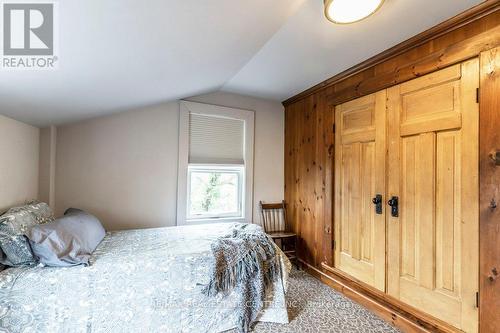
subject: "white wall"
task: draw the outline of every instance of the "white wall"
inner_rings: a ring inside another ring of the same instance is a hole
[[[127,112],[95,119],[67,126],[58,127],[57,138],[56,169],[56,213],[61,216],[66,208],[73,207],[82,208],[99,217],[107,229],[123,229],[166,226],[175,225],[176,209],[178,143],[178,118],[179,110],[178,103],[171,103],[135,111]]]
[[[57,130],[55,126],[52,126],[40,129],[39,170],[39,200],[48,203],[51,207],[55,207],[55,170],[56,160],[55,162],[56,154],[56,140]]]
[[[22,123],[0,115],[0,211],[23,203],[28,200],[37,199],[38,195],[39,150],[39,129],[35,127]]]
[[[57,144],[55,182],[56,214],[61,215],[67,207],[76,207],[85,209],[99,217],[108,230],[170,226],[176,225],[179,102],[175,102],[94,119],[57,128]],[[282,200],[284,187],[284,153],[284,114],[282,104],[233,94],[215,93],[188,99],[192,101],[244,109],[255,110],[254,215],[254,220],[258,221],[258,201]]]

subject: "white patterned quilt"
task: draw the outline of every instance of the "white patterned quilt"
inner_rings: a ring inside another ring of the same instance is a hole
[[[221,332],[235,327],[237,321],[235,308],[238,303],[234,292],[226,296],[206,297],[201,291],[209,276],[209,272],[213,259],[210,246],[214,239],[228,233],[234,224],[213,224],[211,225],[109,232],[90,259],[91,265],[66,268],[35,267],[31,268],[13,268],[0,272],[0,332],[123,332]],[[266,307],[260,316],[258,321],[289,323],[285,299],[285,292],[290,263],[280,251],[283,275],[267,293]]]

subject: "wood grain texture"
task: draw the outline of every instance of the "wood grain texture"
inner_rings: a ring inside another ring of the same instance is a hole
[[[494,150],[500,149],[500,48],[496,48],[481,54],[480,61],[481,72],[480,81],[480,157],[480,272],[480,332],[500,332],[500,276],[494,279],[493,268],[500,270],[500,207],[495,209],[490,208],[491,201],[500,202],[500,168],[491,160],[490,155]],[[493,282],[489,279],[493,276]]]
[[[385,90],[337,106],[335,110],[336,117],[335,170],[335,203],[335,220],[343,222],[335,224],[335,241],[337,245],[335,251],[335,266],[370,285],[385,292],[385,213],[376,215],[372,199],[378,194],[385,195],[385,177],[379,177],[385,174],[386,112],[386,91]]]
[[[334,108],[331,104],[331,99],[341,92],[366,80],[376,82],[378,77],[393,75],[398,68],[405,68],[433,54],[438,54],[458,43],[466,49],[471,48],[466,45],[465,40],[472,45],[479,45],[485,36],[493,43],[498,43],[500,36],[500,6],[489,6],[489,12],[480,18],[440,36],[388,59],[347,78],[317,91],[286,106],[285,111],[285,186],[286,201],[290,206],[290,219],[292,230],[299,235],[299,248],[302,258],[318,267],[323,260],[332,264],[333,206],[333,171],[334,141],[333,134],[330,130],[334,123]],[[450,117],[449,122],[457,121],[457,119]],[[477,48],[475,57],[481,50]],[[410,124],[407,130],[412,131]],[[470,58],[475,56],[471,52]],[[491,48],[496,47],[492,43]],[[439,68],[446,64],[442,63]]]
[[[322,262],[333,268],[333,202],[334,138],[331,130],[334,120],[332,99],[367,80],[375,83],[380,76],[382,84],[399,69],[410,69],[413,64],[430,65],[429,60],[437,54],[443,54],[445,61],[428,70],[432,71],[449,66],[450,50],[456,54],[461,52],[456,45],[463,47],[471,59],[481,54],[480,125],[480,322],[480,332],[500,332],[500,276],[494,283],[489,280],[493,267],[500,271],[500,209],[490,210],[490,201],[495,199],[500,208],[500,168],[494,167],[490,157],[492,150],[500,148],[500,73],[499,47],[500,1],[489,1],[468,20],[466,14],[459,20],[455,20],[433,37],[429,36],[418,42],[414,42],[396,52],[384,54],[374,61],[361,64],[348,73],[321,84],[285,103],[285,197],[290,206],[290,221],[293,229],[301,239],[299,246],[300,258],[316,269],[321,269]],[[451,275],[442,277],[443,284],[451,283]],[[393,237],[389,230],[387,238]],[[454,62],[461,58],[455,55]],[[353,94],[348,99],[359,95]],[[388,169],[396,166],[387,165]],[[391,149],[390,141],[387,149]]]
[[[475,295],[478,290],[478,184],[478,107],[475,94],[479,84],[479,61],[475,58],[454,67],[390,88],[388,95],[389,132],[388,141],[392,143],[388,153],[389,171],[388,183],[389,196],[399,196],[400,215],[388,219],[388,289],[390,295],[467,332],[477,332],[478,313],[475,307]],[[443,120],[451,114],[457,115],[460,120],[458,125]],[[412,133],[404,133],[404,125],[408,122],[416,122]]]
[[[288,216],[293,231],[298,234],[299,252],[300,257],[318,266],[324,261],[332,262],[332,237],[333,189],[333,160],[334,144],[333,127],[334,123],[333,110],[327,105],[324,93],[310,97],[288,108],[285,115],[285,199],[288,205]]]

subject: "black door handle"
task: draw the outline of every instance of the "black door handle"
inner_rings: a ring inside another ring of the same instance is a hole
[[[376,214],[382,214],[382,195],[378,194],[372,199],[373,204],[375,204],[375,210]]]
[[[394,217],[398,217],[399,215],[399,199],[397,196],[393,196],[388,202],[388,204],[391,208],[391,215]]]

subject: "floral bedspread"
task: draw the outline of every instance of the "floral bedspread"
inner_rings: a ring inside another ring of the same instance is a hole
[[[110,232],[93,254],[88,267],[81,266],[65,268],[35,267],[31,268],[10,268],[0,273],[0,332],[190,332],[221,332],[235,327],[237,322],[235,309],[238,297],[235,293],[213,297],[204,296],[201,290],[208,280],[210,267],[214,259],[211,254],[210,245],[216,237],[224,235],[233,228],[233,224],[213,224],[204,226],[151,229]],[[290,264],[284,255],[280,252],[284,276],[267,292],[266,307],[259,317],[260,321],[288,323],[285,295],[286,285]]]

